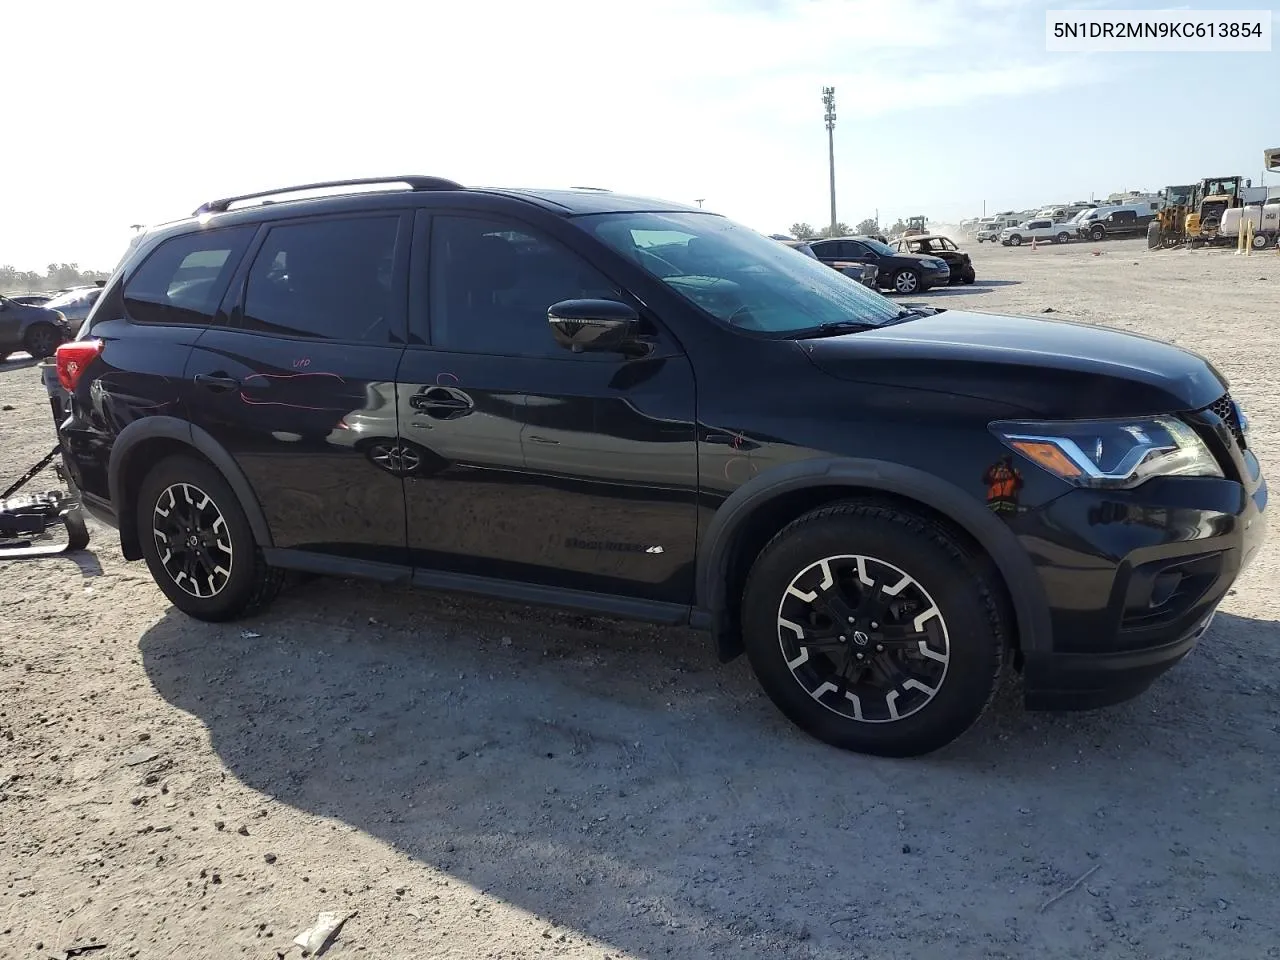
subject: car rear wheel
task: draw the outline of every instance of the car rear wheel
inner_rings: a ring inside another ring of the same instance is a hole
[[[893,289],[899,294],[909,294],[917,292],[920,287],[920,279],[917,272],[906,267],[895,274],[892,281]]]
[[[158,586],[175,607],[194,618],[215,622],[233,619],[267,604],[279,592],[284,573],[266,565],[239,500],[221,474],[209,464],[194,457],[179,455],[163,460],[152,469],[140,486],[137,503],[137,530],[146,563]]]
[[[970,285],[974,283],[976,279],[976,272],[971,268],[962,273],[961,280],[962,284]]]
[[[876,501],[846,502],[816,510],[787,525],[758,556],[749,575],[742,605],[743,633],[749,660],[765,691],[783,713],[808,733],[836,747],[883,756],[914,756],[938,749],[958,737],[980,717],[994,696],[1004,659],[1006,629],[989,572],[950,532],[917,515]]]
[[[24,349],[36,360],[43,360],[53,355],[62,340],[62,335],[55,327],[47,323],[37,323],[29,327],[24,337],[23,342]]]

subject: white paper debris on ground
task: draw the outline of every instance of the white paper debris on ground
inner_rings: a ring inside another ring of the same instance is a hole
[[[259,633],[247,630],[244,630],[241,635],[242,639],[257,639],[261,637]]]
[[[354,915],[354,913],[340,914],[332,912],[321,912],[313,926],[298,935],[293,942],[302,948],[305,955],[317,956],[325,950],[343,924]]]

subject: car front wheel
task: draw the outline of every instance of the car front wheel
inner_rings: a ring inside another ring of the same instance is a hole
[[[278,593],[283,577],[282,572],[266,566],[243,509],[225,478],[208,463],[191,456],[175,455],[158,463],[141,483],[136,508],[138,534],[147,566],[158,586],[175,607],[194,618],[214,622],[234,619],[268,603]]]
[[[1014,246],[1018,246],[1022,244],[1022,240],[1021,235],[1015,234],[1010,237],[1010,244]]]
[[[919,275],[912,269],[902,269],[895,274],[892,281],[893,289],[899,294],[911,294],[917,292],[920,288],[921,284]]]
[[[748,578],[742,606],[743,633],[749,660],[766,693],[786,716],[813,736],[842,749],[887,756],[913,756],[936,750],[958,737],[980,717],[995,693],[1004,659],[1006,630],[990,575],[960,541],[936,523],[890,505],[865,500],[817,509],[786,526],[758,556]]]
[[[1068,242],[1070,238],[1069,234],[1066,232],[1061,232],[1056,235],[1056,242],[1064,244]]]

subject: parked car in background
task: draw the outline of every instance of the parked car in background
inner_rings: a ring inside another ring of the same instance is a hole
[[[73,336],[75,331],[65,316],[55,309],[42,305],[23,304],[9,297],[0,296],[0,361],[5,360],[10,354],[25,351],[37,360],[52,356],[58,345]]]
[[[950,283],[973,284],[977,276],[969,255],[959,249],[955,243],[948,237],[936,234],[922,236],[904,237],[893,246],[897,252],[923,255],[940,258],[947,263],[950,271]]]
[[[93,306],[101,295],[102,287],[94,285],[74,288],[48,301],[45,306],[58,311],[70,322],[77,326],[85,320]]]
[[[1157,214],[1156,204],[1149,202],[1119,206],[1096,208],[1081,218],[1076,224],[1076,233],[1081,238],[1097,242],[1107,238],[1145,235],[1151,222],[1155,221]]]
[[[1001,231],[1008,227],[1017,226],[1021,221],[1017,218],[1009,217],[994,219],[983,224],[975,233],[975,237],[979,243],[984,241],[995,242],[999,240]]]
[[[54,294],[42,293],[26,293],[22,294],[7,295],[8,299],[17,303],[30,306],[40,306],[45,304],[54,297]]]
[[[855,236],[811,241],[812,250],[822,262],[832,265],[839,263],[863,263],[875,265],[877,272],[877,288],[889,289],[901,294],[912,294],[922,292],[934,287],[947,285],[950,280],[950,269],[946,261],[939,257],[897,252],[887,244],[875,238],[866,236]]]
[[[879,269],[874,263],[854,262],[829,262],[829,266],[872,289],[877,289]],[[798,241],[787,238],[784,243],[806,256],[816,259],[821,259],[813,249],[811,242],[807,241]]]
[[[1066,225],[1047,218],[1039,218],[1025,221],[1015,226],[1008,227],[1001,231],[999,241],[1003,246],[1018,246],[1032,241],[1065,243],[1072,239],[1072,233]]]

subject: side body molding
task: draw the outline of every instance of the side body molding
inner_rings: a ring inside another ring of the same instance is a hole
[[[127,559],[140,559],[141,555],[136,536],[133,504],[129,502],[124,486],[131,460],[148,441],[160,439],[176,441],[192,448],[208,459],[227,481],[245,512],[257,543],[265,549],[273,545],[269,527],[261,507],[249,483],[233,458],[214,438],[201,428],[181,419],[165,416],[151,416],[129,423],[116,437],[112,447],[108,467],[108,479],[111,501],[119,518],[122,549]]]
[[[728,609],[727,580],[736,535],[751,515],[774,498],[808,488],[848,487],[850,496],[882,493],[917,501],[950,519],[975,539],[992,559],[1004,579],[1012,602],[1022,651],[1026,653],[1050,650],[1051,629],[1047,598],[1027,554],[1011,530],[972,496],[931,474],[899,464],[860,458],[817,458],[790,462],[759,474],[733,492],[717,510],[700,545],[697,559],[694,625],[711,628],[723,660],[740,653],[740,641],[733,629],[737,616]]]

